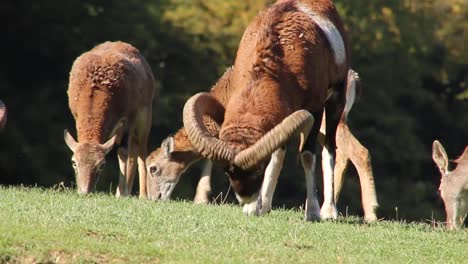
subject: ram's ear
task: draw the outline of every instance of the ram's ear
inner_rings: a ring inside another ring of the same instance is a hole
[[[78,145],[78,144],[68,131],[68,130],[65,129],[64,132],[64,139],[67,145],[72,151],[73,152],[75,152]]]
[[[433,143],[433,147],[432,154],[433,159],[440,171],[442,175],[442,176],[448,173],[448,158],[445,150],[441,143],[437,140],[436,139]]]
[[[165,157],[168,158],[170,157],[170,155],[174,150],[174,140],[172,136],[168,136],[161,144],[161,148],[163,152]]]

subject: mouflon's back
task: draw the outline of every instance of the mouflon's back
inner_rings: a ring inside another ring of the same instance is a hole
[[[68,90],[69,104],[70,109],[75,119],[78,133],[78,141],[97,141],[101,142],[107,138],[113,127],[121,119],[131,120],[135,118],[139,107],[150,107],[154,96],[154,78],[149,65],[137,49],[131,45],[123,42],[105,42],[78,57],[73,64],[70,74],[70,78]]]

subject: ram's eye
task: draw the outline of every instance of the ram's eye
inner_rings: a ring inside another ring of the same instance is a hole
[[[71,160],[72,166],[72,167],[76,169],[77,167],[77,163],[73,160]]]
[[[157,176],[159,176],[161,173],[161,169],[158,167],[153,165],[152,167],[151,165],[149,169],[151,174]]]

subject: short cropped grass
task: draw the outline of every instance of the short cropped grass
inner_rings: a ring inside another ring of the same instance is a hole
[[[0,263],[32,263],[36,262],[57,263],[228,263],[465,263],[468,259],[468,233],[466,229],[456,232],[422,223],[406,223],[382,221],[370,225],[362,223],[359,218],[343,218],[334,222],[307,222],[303,220],[303,213],[298,210],[275,210],[264,217],[245,217],[238,205],[194,205],[189,202],[153,202],[132,198],[118,199],[106,194],[98,194],[82,197],[69,190],[62,191],[20,187],[10,188],[0,187]]]

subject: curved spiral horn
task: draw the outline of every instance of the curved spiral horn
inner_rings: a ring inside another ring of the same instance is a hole
[[[183,113],[183,123],[190,141],[201,154],[203,156],[207,158],[216,160],[233,161],[234,158],[237,151],[215,137],[210,132],[210,130],[206,127],[203,116],[207,116],[218,122],[224,118],[224,108],[210,93],[198,93],[189,99],[184,106]]]
[[[312,115],[307,110],[299,110],[286,117],[283,121],[268,132],[253,145],[237,154],[234,159],[235,165],[245,170],[250,168],[273,153],[277,149],[285,144],[291,137],[299,132],[304,140],[306,139],[312,127],[314,119]]]

